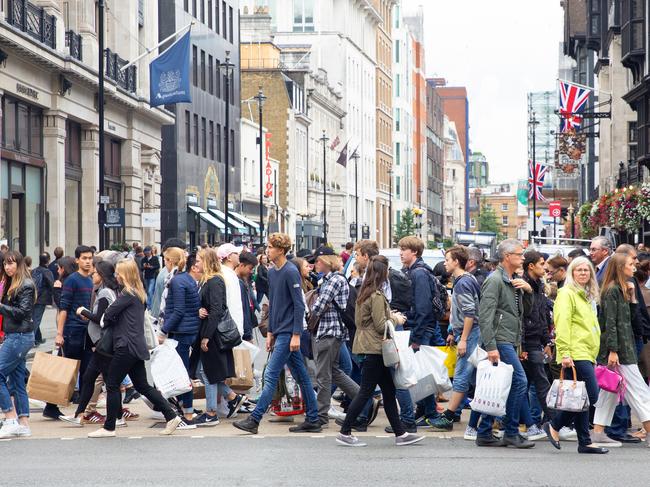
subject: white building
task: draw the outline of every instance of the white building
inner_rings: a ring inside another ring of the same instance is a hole
[[[462,151],[455,124],[445,116],[444,123],[445,143],[444,176],[444,193],[443,218],[444,216],[443,229],[445,238],[453,238],[456,231],[462,231],[465,227],[465,165]]]
[[[79,244],[98,245],[99,153],[97,98],[98,82],[98,33],[96,3],[83,0],[18,2],[6,0],[0,12],[0,50],[5,60],[0,71],[0,93],[2,97],[2,160],[0,166],[0,240],[36,259],[40,251],[62,245],[69,254]],[[148,107],[149,79],[145,61],[121,73],[118,68],[140,54],[145,48],[156,45],[158,37],[158,2],[122,2],[107,0],[105,20],[106,73],[105,94],[105,191],[114,215],[125,211],[124,225],[106,230],[108,245],[132,241],[153,243],[160,240],[159,228],[142,228],[142,213],[157,213],[160,206],[160,168],[161,125],[174,123],[166,111]]]

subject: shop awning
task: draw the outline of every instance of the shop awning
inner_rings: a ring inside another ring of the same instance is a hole
[[[253,229],[259,229],[259,224],[252,220],[244,216],[239,213],[233,212],[228,213],[233,216],[240,221]]]
[[[232,212],[229,212],[228,224],[236,233],[240,233],[242,234],[247,233],[247,229],[241,222],[234,218]],[[215,208],[209,208],[208,210],[210,214],[221,222],[225,231],[225,215],[222,211]]]
[[[202,220],[223,232],[225,231],[225,224],[220,221],[202,208],[197,206],[188,205],[188,209],[199,216]]]

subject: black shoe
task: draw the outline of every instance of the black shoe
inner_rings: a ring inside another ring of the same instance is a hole
[[[543,426],[543,429],[546,434],[549,441],[557,450],[561,449],[560,441],[554,439],[551,433],[551,426],[549,422],[545,422]]]
[[[252,434],[257,434],[259,425],[251,416],[243,420],[233,422],[233,426],[238,429]]]
[[[220,423],[219,419],[217,415],[211,416],[206,413],[203,413],[194,419],[193,422],[197,427],[209,427],[217,425]]]
[[[606,454],[610,451],[606,448],[598,447],[580,446],[579,444],[578,449],[578,453],[589,454]]]
[[[232,418],[236,416],[241,406],[247,399],[246,395],[237,394],[233,400],[228,401],[228,407],[229,411],[226,418]]]
[[[409,425],[404,424],[405,431],[408,433],[417,433],[417,427],[415,424]],[[394,430],[393,429],[390,425],[385,428],[385,432],[390,434],[394,434]]]
[[[633,444],[641,443],[641,439],[626,433],[625,435],[621,437],[608,435],[612,440],[618,441],[622,443]]]
[[[460,423],[461,421],[461,415],[454,415],[453,420],[454,423]]]
[[[296,426],[290,427],[288,432],[297,433],[317,433],[322,431],[322,427],[320,422],[313,423],[306,420],[304,422]]]
[[[59,409],[58,407],[50,407],[46,406],[43,411],[43,417],[54,420],[59,420],[61,415],[62,416],[64,415],[63,414]]]
[[[367,425],[369,425],[373,423],[377,417],[378,415],[379,407],[380,403],[379,399],[373,399],[373,405],[372,405],[370,417],[367,423]]]
[[[333,399],[339,402],[343,401],[345,397],[345,394],[341,391],[339,391],[332,395],[332,399]]]
[[[126,389],[124,398],[123,402],[124,404],[128,404],[132,401],[137,399],[141,397],[140,393],[136,391],[134,387],[130,387]]]
[[[367,426],[368,425],[363,422],[357,420],[351,425],[351,429],[354,431],[359,432],[366,432],[367,430]],[[343,426],[344,421],[340,419],[336,419],[335,422],[338,426]]]
[[[520,449],[525,449],[532,448],[536,445],[533,442],[526,439],[518,433],[517,435],[513,436],[504,436],[502,440],[503,445],[507,447],[508,446],[513,446]]]
[[[477,436],[475,442],[477,446],[482,447],[499,447],[504,446],[500,439],[493,436],[486,437],[482,436]]]

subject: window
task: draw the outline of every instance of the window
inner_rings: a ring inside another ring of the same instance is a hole
[[[106,135],[104,141],[104,155],[105,165],[104,169],[105,175],[119,178],[121,174],[121,141],[117,139],[113,139]]]
[[[43,151],[42,134],[42,112],[40,108],[25,104],[5,95],[2,99],[2,143],[3,147],[20,152],[42,156]]]
[[[185,112],[185,134],[186,152],[189,153],[191,152],[191,128],[190,113],[187,109]]]
[[[395,49],[394,47],[395,53],[395,62],[398,63],[400,62],[400,45],[399,40],[396,40],[395,43]]]
[[[216,72],[215,87],[215,95],[219,98],[221,98],[221,84],[220,61],[217,59],[215,59]]]
[[[198,86],[198,51],[197,46],[193,45],[192,48],[193,79],[193,84],[194,86]]]
[[[139,27],[143,27],[144,25],[144,0],[138,0],[138,23]]]
[[[189,0],[184,0],[184,10],[185,12],[189,12]]]
[[[195,18],[197,15],[197,0],[192,0],[192,14]]]
[[[400,96],[400,74],[396,74],[395,83],[395,96],[398,97]]]
[[[314,21],[313,16],[314,4],[314,0],[293,0],[293,11],[294,15],[293,28],[293,32],[314,32]]]
[[[208,92],[212,95],[214,92],[214,73],[213,58],[210,54],[208,57]]]
[[[637,151],[637,144],[638,146],[637,137],[637,122],[628,122],[628,160],[632,161],[636,161],[638,152]]]
[[[198,115],[194,113],[193,117],[194,133],[194,154],[197,155],[199,154],[199,128]]]
[[[470,218],[470,226],[471,228],[475,228],[476,227],[476,223],[475,218]]]
[[[222,160],[222,136],[221,125],[217,123],[216,144],[217,155],[216,160],[219,162],[223,161]]]
[[[229,6],[229,31],[228,35],[229,37],[229,41],[232,45],[233,41],[233,34],[234,30],[233,26],[234,20],[233,8]]]
[[[201,19],[200,19],[202,23],[205,23],[205,0],[200,0],[201,4]]]
[[[501,210],[504,211],[508,211],[508,205],[507,203],[503,203],[501,206]]]
[[[399,108],[396,108],[395,111],[395,130],[399,132],[400,131],[400,127],[401,111]]]
[[[205,61],[205,51],[201,49],[200,57],[201,79],[201,89],[204,90],[206,89],[206,82]]]
[[[395,162],[398,167],[400,165],[401,157],[401,144],[400,142],[396,142],[395,147]]]
[[[202,116],[201,123],[201,139],[202,149],[201,154],[203,158],[207,157],[207,144],[206,123],[206,118]]]
[[[65,161],[66,165],[72,166],[80,168],[81,166],[81,125],[71,120],[67,119],[66,122],[65,156]]]
[[[219,0],[215,0],[215,23],[214,21],[215,27],[215,31],[218,35],[220,33],[220,29]]]
[[[214,161],[214,123],[213,121],[209,121],[209,156],[210,160]]]
[[[227,37],[227,13],[226,2],[222,0],[222,34],[224,39],[228,38]]]
[[[507,226],[509,224],[508,221],[508,216],[502,216],[502,224],[503,226]]]
[[[207,0],[208,18],[208,28],[211,29],[213,28],[213,5],[212,0]]]
[[[396,176],[395,181],[396,184],[395,185],[396,199],[401,199],[401,178],[400,176]]]

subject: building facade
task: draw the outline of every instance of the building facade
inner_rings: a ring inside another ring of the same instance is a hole
[[[518,214],[517,207],[517,198],[515,193],[511,189],[509,184],[504,185],[495,185],[491,188],[485,188],[477,193],[477,188],[470,190],[472,200],[476,199],[480,201],[480,206],[474,205],[470,211],[469,231],[480,231],[479,224],[480,212],[488,208],[494,212],[499,230],[503,238],[520,238],[521,230],[525,229],[527,218]]]
[[[256,229],[237,218],[243,207],[241,177],[239,130],[240,126],[240,104],[239,2],[235,0],[194,1],[180,0],[158,0],[159,11],[166,14],[158,16],[158,36],[161,41],[179,29],[195,21],[191,31],[191,90],[192,102],[166,106],[176,117],[176,124],[163,127],[161,227],[163,240],[172,237],[184,238],[192,246],[206,242],[215,244],[225,240],[225,207],[228,200],[229,216],[228,239],[251,239]]]
[[[37,260],[38,253],[61,245],[69,255],[79,243],[99,246],[98,212],[100,196],[108,196],[109,228],[103,228],[108,246],[130,241],[159,242],[160,234],[156,227],[145,227],[145,214],[155,217],[160,204],[160,175],[161,127],[174,121],[164,109],[149,109],[149,78],[145,63],[141,62],[123,71],[119,69],[140,54],[146,46],[154,46],[158,40],[158,6],[155,2],[141,2],[131,9],[114,0],[107,0],[104,29],[105,47],[105,133],[104,148],[105,170],[105,194],[99,195],[99,135],[97,103],[99,53],[98,48],[99,25],[95,3],[78,0],[64,1],[38,1],[6,0],[0,10],[0,56],[3,66],[0,72],[0,93],[2,97],[2,160],[0,164],[0,241]]]
[[[443,233],[443,220],[444,192],[443,188],[444,174],[444,157],[445,147],[444,116],[441,99],[432,82],[427,81],[426,88],[426,175],[425,185],[426,191],[427,225],[428,232],[427,241],[441,241]]]
[[[469,188],[483,188],[490,184],[489,167],[489,163],[486,156],[481,152],[475,151],[470,154],[468,166],[469,172],[468,181],[469,179]]]
[[[464,161],[459,138],[456,130],[455,123],[451,121],[445,115],[444,120],[444,132],[445,136],[444,141],[445,146],[444,157],[444,194],[443,213],[444,217],[443,224],[443,238],[452,239],[457,231],[462,231],[465,227],[465,174],[466,166]]]

